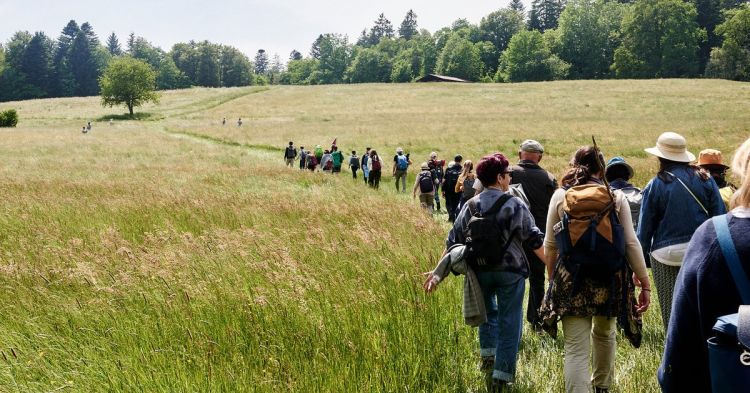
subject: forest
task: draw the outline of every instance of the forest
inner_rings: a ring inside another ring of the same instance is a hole
[[[323,33],[313,40],[306,54],[294,49],[288,56],[271,55],[261,48],[251,57],[234,47],[207,41],[188,41],[174,44],[167,52],[132,32],[123,44],[114,33],[101,40],[91,24],[69,21],[55,40],[43,32],[18,31],[0,47],[0,101],[7,101],[54,97],[99,95],[99,80],[111,59],[121,56],[128,56],[145,61],[155,70],[157,89],[164,90],[192,87],[228,87],[273,84],[305,85],[351,83],[390,83],[411,82],[424,75],[434,73],[485,83],[539,81],[570,79],[655,78],[688,78],[703,77],[750,81],[750,2],[737,0],[638,0],[630,2],[597,0],[534,0],[528,11],[520,0],[512,0],[508,6],[488,14],[477,24],[462,18],[434,32],[419,28],[417,14],[411,9],[396,27],[383,13],[354,40],[340,33]]]

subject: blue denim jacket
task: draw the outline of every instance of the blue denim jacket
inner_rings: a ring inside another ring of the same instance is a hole
[[[657,177],[653,178],[644,189],[637,234],[642,247],[645,259],[649,262],[649,255],[651,251],[677,244],[688,243],[696,229],[706,220],[716,215],[725,214],[726,210],[720,195],[718,188],[712,177],[705,181],[695,174],[694,169],[681,165],[672,167],[668,171],[683,181],[701,202],[708,212],[708,216],[693,197],[677,179],[667,183]]]

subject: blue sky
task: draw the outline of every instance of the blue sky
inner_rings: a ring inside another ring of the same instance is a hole
[[[343,0],[306,1],[302,0],[216,0],[212,1],[182,0],[133,0],[129,1],[81,0],[0,0],[0,42],[6,42],[17,30],[42,31],[55,38],[71,18],[80,23],[89,21],[102,41],[112,32],[116,32],[122,45],[131,31],[168,51],[174,43],[206,39],[210,41],[235,46],[252,58],[257,49],[264,48],[271,54],[278,53],[285,60],[292,49],[296,49],[306,55],[312,42],[320,33],[335,32],[349,35],[350,40],[355,40],[363,28],[370,26],[380,13],[384,12],[397,28],[407,11],[411,8],[417,13],[419,26],[433,32],[461,17],[476,23],[485,15],[506,5],[510,0],[470,0],[459,2],[432,0],[381,0],[377,1]]]

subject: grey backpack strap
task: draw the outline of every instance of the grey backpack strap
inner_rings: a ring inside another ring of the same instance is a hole
[[[744,348],[750,348],[750,305],[743,305],[739,307],[737,330],[737,334],[738,340]],[[746,366],[750,366],[750,356],[748,356],[747,360]]]

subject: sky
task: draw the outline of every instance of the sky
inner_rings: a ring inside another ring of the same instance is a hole
[[[482,17],[493,11],[506,6],[509,0],[467,0],[460,2],[440,0],[263,0],[139,0],[121,1],[97,0],[0,0],[0,42],[5,43],[18,30],[41,31],[56,39],[69,20],[74,19],[80,24],[88,20],[103,43],[113,31],[117,35],[123,48],[129,34],[133,32],[167,51],[177,42],[198,41],[207,40],[236,47],[252,58],[258,49],[264,49],[272,56],[277,52],[284,61],[294,48],[307,56],[312,41],[321,33],[339,33],[348,35],[351,42],[355,41],[363,29],[370,27],[382,11],[397,29],[409,9],[413,9],[417,15],[419,28],[425,28],[432,32],[449,25],[456,19],[463,18],[478,24]]]

